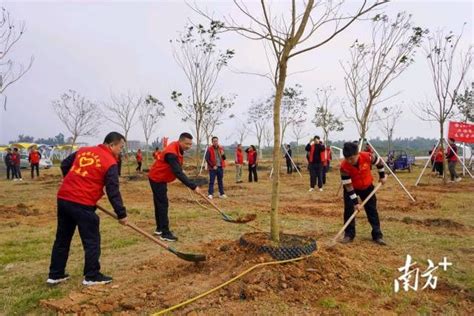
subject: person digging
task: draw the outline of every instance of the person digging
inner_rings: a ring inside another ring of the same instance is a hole
[[[341,180],[344,187],[344,223],[348,220],[354,212],[354,208],[361,209],[358,199],[358,195],[363,201],[374,190],[373,179],[371,172],[371,166],[376,165],[379,176],[379,182],[385,185],[386,179],[383,162],[380,157],[374,156],[367,152],[359,152],[357,144],[350,142],[344,143],[343,152],[344,159],[341,164],[340,169]],[[369,222],[372,227],[372,238],[375,243],[379,245],[386,245],[380,226],[379,218],[377,210],[376,198],[375,193],[367,202],[364,206],[367,216]],[[354,218],[345,230],[345,236],[340,242],[344,244],[352,242],[356,235],[355,222]]]
[[[73,153],[61,162],[61,170],[64,177],[57,194],[57,226],[56,237],[53,245],[48,278],[46,282],[51,285],[58,284],[67,280],[70,276],[64,272],[68,258],[71,241],[77,227],[80,235],[85,255],[84,276],[83,285],[106,284],[112,282],[112,278],[101,273],[99,259],[101,250],[99,224],[99,216],[95,213],[97,202],[103,197],[105,187],[108,198],[116,214],[119,221],[122,225],[127,225],[128,221],[126,212],[119,189],[119,179],[117,163],[118,156],[125,143],[124,136],[116,132],[111,132],[105,138],[103,144],[92,147],[84,147]]]
[[[200,188],[185,175],[182,168],[184,161],[183,153],[192,148],[192,135],[188,133],[182,133],[177,141],[172,142],[162,151],[160,156],[154,163],[150,169],[148,175],[150,184],[153,194],[153,199],[155,211],[156,228],[155,235],[159,235],[161,240],[172,241],[177,241],[178,239],[170,230],[169,225],[168,210],[169,204],[167,194],[167,183],[173,182],[177,177],[183,184],[197,193],[201,193]]]

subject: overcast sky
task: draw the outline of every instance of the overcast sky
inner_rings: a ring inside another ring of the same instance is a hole
[[[15,19],[26,23],[26,32],[9,56],[19,62],[27,63],[32,55],[35,59],[32,69],[19,81],[6,91],[8,98],[7,111],[0,110],[0,144],[16,139],[20,133],[45,138],[62,133],[69,136],[67,131],[53,111],[50,103],[68,89],[74,89],[96,103],[108,102],[112,93],[133,92],[151,94],[163,101],[166,107],[166,118],[161,121],[154,135],[175,138],[182,131],[191,130],[186,123],[181,122],[179,113],[170,98],[171,90],[177,90],[186,94],[189,90],[183,73],[172,57],[172,48],[169,40],[177,37],[188,21],[203,21],[182,1],[131,2],[95,1],[70,2],[66,1],[38,2],[7,1],[1,3]],[[306,133],[313,135],[322,133],[309,123],[314,113],[315,88],[331,85],[336,88],[336,95],[342,100],[346,99],[341,62],[348,59],[348,48],[356,38],[363,40],[370,33],[370,23],[359,21],[327,45],[291,61],[290,72],[312,69],[289,77],[287,84],[301,83],[310,103]],[[414,64],[391,85],[385,95],[400,93],[385,104],[403,103],[403,113],[396,128],[395,137],[437,137],[436,124],[419,121],[411,109],[415,103],[433,98],[433,90],[426,60],[420,51]],[[403,1],[386,4],[383,10],[392,16],[401,11],[412,13],[415,24],[432,30],[443,29],[459,33],[466,21],[462,45],[463,49],[473,42],[473,1]],[[216,91],[222,95],[237,94],[236,105],[231,111],[243,121],[251,100],[266,98],[273,91],[269,81],[257,76],[243,75],[227,70],[222,73]],[[237,54],[231,62],[232,69],[244,71],[264,71],[265,59],[262,44],[231,34],[224,34],[219,44],[221,48],[233,48]],[[215,131],[225,145],[235,141],[237,120],[228,120]],[[231,1],[200,1],[200,6],[214,12],[218,16],[235,10]],[[331,139],[358,139],[355,127],[347,121],[344,132],[332,133]],[[90,143],[100,143],[106,133],[117,128],[108,123],[102,125],[97,136],[79,139]],[[132,129],[129,140],[145,140],[138,122]],[[383,136],[375,124],[368,133],[370,137]],[[249,1],[250,10],[260,10],[254,1]],[[255,143],[255,136],[249,135],[246,144]],[[353,9],[360,1],[349,1]],[[278,1],[275,6],[286,5],[286,1]],[[333,110],[342,114],[339,105]],[[289,141],[293,138],[288,135],[284,140]],[[474,78],[471,70],[469,81]]]

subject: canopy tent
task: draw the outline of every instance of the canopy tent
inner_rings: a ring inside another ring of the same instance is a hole
[[[21,142],[17,143],[13,143],[9,145],[11,149],[12,148],[17,148],[21,150],[28,150],[32,147],[37,145],[36,143],[32,143]]]

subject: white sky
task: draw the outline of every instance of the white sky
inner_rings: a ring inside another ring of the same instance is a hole
[[[189,90],[183,73],[174,60],[169,40],[177,36],[189,19],[193,21],[203,21],[182,1],[124,2],[101,1],[73,2],[34,2],[7,1],[2,4],[16,20],[24,20],[28,29],[9,57],[26,64],[32,54],[36,61],[28,74],[7,90],[8,102],[7,112],[0,110],[0,143],[6,143],[22,133],[36,137],[52,137],[61,132],[69,137],[67,131],[52,110],[51,102],[68,89],[73,89],[98,103],[107,102],[111,93],[133,92],[151,93],[166,104],[166,118],[162,120],[154,136],[168,136],[172,139],[184,130],[191,130],[186,123],[181,122],[176,106],[170,99],[171,90],[177,90],[186,95]],[[360,21],[327,45],[295,59],[290,62],[290,72],[308,69],[314,70],[289,77],[287,84],[301,83],[310,103],[309,116],[313,116],[315,99],[314,92],[316,88],[328,85],[336,86],[336,95],[341,99],[345,99],[343,79],[344,74],[339,63],[348,59],[348,48],[356,38],[363,39],[370,31],[370,24]],[[414,104],[432,97],[433,93],[431,80],[426,61],[420,51],[414,64],[392,84],[385,96],[399,92],[397,97],[387,102],[403,102],[403,114],[396,129],[395,137],[437,137],[437,129],[435,124],[420,121],[411,110]],[[466,47],[473,42],[473,1],[403,1],[391,2],[382,9],[391,16],[401,11],[412,13],[415,24],[432,30],[443,29],[458,33],[466,21],[462,46]],[[232,112],[242,119],[252,99],[266,98],[273,90],[269,81],[260,77],[238,74],[227,70],[221,75],[216,92],[224,94],[236,93],[238,97]],[[244,71],[255,70],[264,70],[265,60],[262,44],[230,34],[223,34],[220,48],[234,48],[237,54],[231,62],[232,68]],[[219,127],[216,133],[224,144],[232,143],[238,138],[235,132],[236,120],[229,120]],[[219,13],[231,12],[233,4],[229,1],[200,1],[200,6]],[[331,139],[356,139],[356,128],[348,121],[343,132],[333,133]],[[108,123],[102,126],[97,136],[78,140],[98,144],[109,131],[119,129]],[[138,121],[128,137],[132,140],[145,140]],[[306,130],[309,136],[322,133],[308,122]],[[369,132],[369,137],[384,136],[374,125]],[[246,138],[246,143],[255,143],[255,137],[250,135]],[[257,9],[255,0],[248,7]],[[276,6],[287,4],[281,0]],[[352,6],[359,1],[349,1]],[[469,81],[474,78],[471,70]]]

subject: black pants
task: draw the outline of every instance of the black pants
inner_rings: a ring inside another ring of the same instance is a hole
[[[330,166],[326,165],[322,167],[322,180],[324,186],[326,183],[326,175],[329,169],[329,167]]]
[[[287,159],[286,160],[287,174],[292,174],[293,170],[293,168],[291,160]]]
[[[51,261],[49,273],[49,278],[58,278],[64,275],[66,265],[68,258],[71,241],[77,225],[85,254],[84,276],[89,277],[94,277],[100,272],[100,265],[99,261],[101,250],[100,245],[99,218],[95,212],[95,207],[84,205],[59,199],[58,198],[57,203],[58,210],[57,215],[57,227],[56,238],[52,250]]]
[[[20,167],[20,165],[13,165],[12,167],[13,169],[13,173],[12,178],[16,178],[18,179],[22,178]]]
[[[39,163],[32,163],[31,166],[31,178],[34,178],[34,169],[36,169],[36,174],[38,178],[39,176]]]
[[[14,168],[14,166],[10,165],[6,165],[6,169],[7,177],[8,181],[10,178],[10,173],[11,175],[12,180],[13,178],[15,173]]]
[[[434,165],[435,170],[439,175],[443,175],[444,165],[443,167],[443,162],[435,162]]]
[[[376,198],[375,193],[365,205],[364,208],[367,215],[368,220],[372,227],[372,239],[375,240],[383,237],[383,235],[380,228],[380,224],[378,215],[376,202]],[[350,218],[354,211],[353,203],[347,192],[344,189],[344,223]],[[345,236],[352,238],[356,237],[355,221],[355,217],[345,230]],[[355,190],[356,194],[363,200],[373,191],[374,187],[372,184],[367,189],[363,190]]]
[[[323,180],[322,167],[323,169],[322,163],[318,162],[314,162],[316,163],[311,163],[309,164],[310,178],[310,187],[313,188],[318,184],[318,188],[322,188],[323,184]]]
[[[256,182],[258,182],[257,170],[257,166],[256,164],[253,168],[251,165],[249,165],[248,170],[249,172],[248,181],[251,182],[254,180]]]
[[[217,178],[219,194],[224,196],[224,185],[223,180],[224,174],[224,170],[222,167],[218,167],[216,170],[212,169],[209,170],[209,174],[210,178],[209,182],[208,191],[209,195],[213,195],[214,191],[214,186],[216,178]]]
[[[149,180],[150,184],[153,194],[153,199],[155,211],[156,230],[161,232],[166,233],[170,231],[169,227],[169,223],[168,212],[169,204],[167,194],[167,183],[163,182],[156,182]]]
[[[142,162],[137,162],[138,166],[137,165],[136,171],[141,171],[142,166]]]

